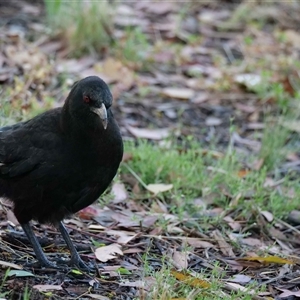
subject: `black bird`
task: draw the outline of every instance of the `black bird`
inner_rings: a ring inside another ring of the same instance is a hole
[[[119,129],[110,108],[112,104],[112,95],[106,83],[96,76],[90,76],[75,83],[61,108],[56,108],[45,112],[27,121],[18,123],[14,125],[0,128],[0,196],[11,200],[14,204],[14,213],[31,243],[41,266],[48,267],[54,266],[46,257],[30,225],[30,220],[35,220],[41,223],[51,223],[58,227],[71,253],[71,259],[70,263],[84,269],[86,267],[75,248],[62,222],[64,218],[92,204],[106,189],[116,174],[123,155],[123,144]]]

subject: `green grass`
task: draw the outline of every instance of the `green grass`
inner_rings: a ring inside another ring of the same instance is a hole
[[[45,0],[46,11],[48,23],[53,32],[52,34],[60,36],[68,48],[70,56],[79,56],[88,53],[100,53],[110,46],[113,40],[112,36],[113,18],[113,7],[107,0],[85,2],[84,1]]]
[[[14,97],[12,97],[16,91],[14,87],[9,87],[1,94],[0,103],[0,126],[10,125],[22,121],[27,120],[53,107],[54,99],[51,97],[45,97],[42,102],[36,99],[35,95],[31,95],[31,97],[26,101],[24,101],[24,97],[22,95]]]
[[[148,64],[148,60],[147,55],[150,50],[150,45],[147,37],[138,26],[135,28],[127,28],[124,32],[124,36],[120,39],[119,39],[117,43],[113,45],[113,49],[112,51],[114,55],[126,64],[130,64],[134,68],[147,68]]]
[[[213,206],[219,206],[226,210],[232,209],[231,200],[239,196],[240,199],[234,208],[239,214],[248,215],[249,221],[253,221],[255,214],[249,218],[249,207],[254,211],[258,209],[271,211],[276,217],[283,217],[292,209],[298,207],[297,197],[287,200],[285,195],[275,189],[264,186],[271,164],[267,159],[277,159],[272,157],[282,151],[282,143],[278,142],[270,144],[271,138],[266,134],[263,153],[267,156],[265,165],[259,171],[251,170],[243,179],[237,173],[244,168],[244,159],[234,152],[217,159],[212,156],[213,150],[204,156],[198,143],[194,142],[190,143],[190,147],[186,149],[181,149],[174,145],[167,149],[141,141],[137,147],[130,143],[126,143],[126,151],[133,154],[133,159],[127,163],[129,167],[143,183],[148,184],[156,183],[173,184],[172,190],[154,196],[140,186],[144,193],[143,199],[159,199],[167,205],[169,212],[183,218],[187,215],[195,219],[201,215],[199,208],[195,203],[195,199],[201,197],[205,200],[208,197],[213,197]],[[298,181],[291,181],[287,179],[280,185],[286,190],[292,188],[298,193],[299,187]],[[259,154],[247,157],[249,165],[255,159],[259,158]],[[121,173],[131,173],[124,164],[121,168]],[[210,222],[219,222],[212,218]],[[277,165],[272,160],[272,166]]]

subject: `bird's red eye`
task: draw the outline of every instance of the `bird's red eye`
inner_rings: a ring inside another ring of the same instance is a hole
[[[90,102],[90,98],[88,96],[84,96],[83,100],[84,100],[85,103],[89,103]]]

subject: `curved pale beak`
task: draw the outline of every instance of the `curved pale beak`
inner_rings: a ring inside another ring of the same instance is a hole
[[[100,118],[102,122],[104,129],[108,128],[107,127],[108,122],[107,115],[107,111],[105,105],[102,103],[101,107],[99,108],[92,107],[90,108],[93,113],[97,114]]]

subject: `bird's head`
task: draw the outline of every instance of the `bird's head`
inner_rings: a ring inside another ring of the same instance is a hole
[[[103,80],[96,76],[89,76],[75,83],[72,88],[66,101],[65,106],[68,112],[71,116],[84,122],[88,125],[92,125],[99,124],[99,120],[105,130],[108,124],[108,113],[107,111],[110,107],[112,103],[112,95],[107,84]]]

